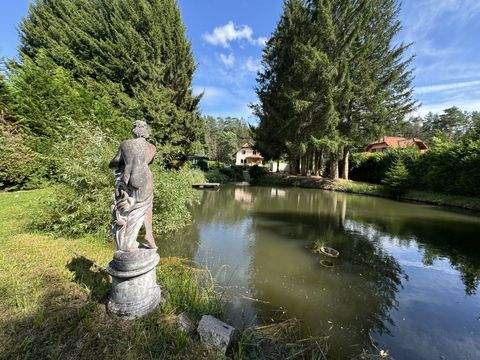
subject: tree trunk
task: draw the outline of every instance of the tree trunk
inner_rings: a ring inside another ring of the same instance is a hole
[[[319,160],[319,167],[318,171],[320,176],[324,177],[325,175],[325,151],[323,150],[321,150]]]
[[[330,178],[333,180],[337,180],[339,177],[339,163],[338,159],[333,159],[331,160],[330,173]]]
[[[280,161],[281,160],[277,159],[277,172],[276,170],[277,173],[280,172],[279,165],[280,167]]]
[[[348,180],[349,178],[349,160],[350,152],[347,150],[345,150],[343,164],[342,179]]]

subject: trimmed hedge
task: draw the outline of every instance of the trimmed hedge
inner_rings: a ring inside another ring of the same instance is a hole
[[[380,153],[367,154],[363,153],[352,155],[350,175],[351,180],[380,184],[385,180],[388,170],[398,161],[402,161],[408,172],[407,184],[409,189],[421,190],[468,196],[480,196],[480,178],[478,174],[480,170],[480,140],[466,140],[456,143],[447,142],[435,139],[429,152],[422,154],[415,149],[398,149]]]

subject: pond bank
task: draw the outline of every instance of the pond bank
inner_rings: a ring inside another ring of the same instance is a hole
[[[195,265],[189,260],[176,257],[163,257],[157,269],[158,281],[167,294],[166,303],[148,316],[132,321],[123,321],[112,318],[107,314],[105,304],[109,287],[109,278],[102,268],[110,261],[113,249],[112,244],[101,237],[91,236],[73,237],[55,237],[46,233],[30,230],[29,223],[41,210],[42,199],[51,195],[52,188],[0,194],[0,281],[0,359],[72,358],[97,359],[100,353],[104,359],[166,358],[171,359],[215,359],[224,358],[204,348],[195,337],[191,337],[179,330],[176,321],[178,314],[185,311],[197,322],[203,314],[211,314],[222,318],[225,304],[208,271]],[[238,343],[228,356],[235,359],[255,358],[268,353],[273,358],[287,358],[295,353],[326,354],[324,339],[315,338],[299,341],[297,334],[298,322],[290,320],[266,326],[253,326],[243,329],[238,338]]]
[[[397,200],[422,203],[432,205],[457,208],[480,213],[480,199],[478,198],[452,195],[411,190],[399,198],[389,195],[384,186],[375,184],[357,182],[340,179],[335,181],[326,178],[311,176],[305,176],[269,173],[256,182],[256,185],[263,186],[282,186],[291,187],[310,188],[341,192],[397,199]]]

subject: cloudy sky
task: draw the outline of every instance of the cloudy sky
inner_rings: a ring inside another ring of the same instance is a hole
[[[259,68],[263,45],[275,27],[281,12],[282,0],[178,0],[193,47],[198,69],[194,81],[194,91],[205,93],[201,106],[203,113],[218,116],[242,116],[254,124],[254,119],[249,110],[248,104],[256,101],[254,90],[256,73]],[[415,66],[415,80],[416,98],[423,104],[418,113],[438,112],[450,106],[456,105],[466,110],[480,110],[480,0],[404,0],[401,18],[404,28],[398,40],[413,43],[411,50],[416,55]],[[17,24],[27,11],[29,0],[2,0],[0,7],[0,56],[15,57],[18,41]]]

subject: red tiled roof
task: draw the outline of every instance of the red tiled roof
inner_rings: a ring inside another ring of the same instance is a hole
[[[428,148],[427,144],[420,139],[414,138],[409,139],[402,137],[386,136],[377,141],[368,145],[365,150],[368,151],[375,145],[379,145],[384,144],[388,147],[395,148],[403,148],[416,145],[421,150],[427,150]]]

